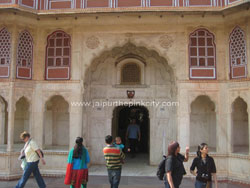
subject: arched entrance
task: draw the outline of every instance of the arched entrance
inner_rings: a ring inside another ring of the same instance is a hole
[[[148,129],[141,129],[143,131],[139,149],[142,155],[146,154],[146,162],[144,159],[142,167],[146,163],[152,165],[158,164],[162,157],[162,155],[166,151],[166,147],[169,142],[177,139],[177,128],[176,107],[164,107],[160,105],[164,102],[175,102],[177,94],[174,71],[169,65],[166,59],[162,57],[155,51],[129,43],[121,47],[116,47],[109,51],[105,51],[94,59],[86,70],[84,77],[84,92],[83,101],[87,103],[91,103],[92,106],[84,105],[83,110],[83,129],[85,130],[83,134],[86,140],[86,144],[90,149],[92,164],[105,164],[104,160],[102,150],[105,145],[105,136],[111,134],[115,137],[119,133],[123,138],[128,124],[128,118],[129,110],[125,105],[132,102],[131,108],[138,108],[147,118],[147,125]],[[134,97],[129,96],[129,92],[134,92]],[[157,106],[152,106],[153,101],[159,104]],[[133,160],[137,162],[142,160]],[[162,134],[165,130],[166,134]]]
[[[120,106],[115,108],[113,112],[112,127],[112,135],[114,138],[118,136],[122,138],[122,142],[125,146],[124,153],[129,153],[127,149],[129,146],[128,140],[126,136],[127,129],[132,119],[136,119],[136,123],[140,128],[141,138],[137,145],[137,152],[141,158],[145,159],[145,157],[148,161],[149,157],[149,153],[150,147],[149,149],[150,137],[150,127],[149,122],[150,124],[149,117],[149,113],[146,107],[142,106],[130,106],[132,107],[126,106]]]

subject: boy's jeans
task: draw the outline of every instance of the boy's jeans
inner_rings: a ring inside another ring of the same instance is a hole
[[[27,165],[23,173],[23,175],[16,186],[16,188],[23,188],[25,185],[27,181],[31,174],[32,172],[33,174],[34,175],[36,180],[39,187],[40,188],[45,188],[46,186],[42,177],[39,170],[38,165],[39,161],[35,161],[37,162],[27,162]]]
[[[196,180],[195,184],[195,188],[207,188],[207,183],[206,183]],[[212,183],[210,182],[208,186],[210,188],[212,188]]]
[[[118,188],[120,180],[121,174],[121,169],[117,169],[111,170],[113,169],[108,169],[109,183],[110,181],[111,187],[112,188]]]

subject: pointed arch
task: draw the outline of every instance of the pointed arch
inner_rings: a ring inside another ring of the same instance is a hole
[[[47,100],[45,104],[44,119],[44,128],[43,132],[44,136],[43,135],[44,139],[43,143],[46,149],[52,149],[54,150],[59,149],[63,149],[68,150],[69,142],[69,131],[70,133],[69,126],[69,104],[62,95],[55,95],[53,96],[52,96]]]
[[[192,151],[196,151],[197,147],[199,144],[204,142],[208,144],[212,151],[216,151],[216,120],[215,103],[206,95],[199,95],[191,104],[190,125],[190,147]]]
[[[30,112],[29,110],[30,106],[29,102],[27,98],[23,96],[24,97],[19,98],[19,99],[16,103],[15,119],[14,122],[14,144],[17,144],[22,143],[22,140],[20,140],[20,134],[24,131],[30,132]]]
[[[249,152],[249,122],[247,108],[248,108],[247,105],[246,101],[242,98],[241,97],[237,97],[232,104],[232,129],[231,135],[232,137],[232,142],[231,144],[232,148],[232,152],[237,153],[241,153],[248,154]]]
[[[7,144],[8,132],[8,110],[7,112],[8,105],[7,101],[3,98],[5,97],[0,96],[0,145],[4,145]]]

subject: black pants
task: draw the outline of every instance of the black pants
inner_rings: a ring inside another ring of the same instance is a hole
[[[131,154],[135,154],[136,153],[136,149],[138,141],[137,139],[131,139],[130,137],[129,142],[129,146],[131,150]]]

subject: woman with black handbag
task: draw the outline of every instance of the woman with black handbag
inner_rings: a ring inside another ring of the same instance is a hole
[[[205,143],[203,143],[198,146],[197,155],[196,159],[195,157],[190,168],[191,175],[192,174],[196,176],[195,188],[212,188],[212,176],[213,176],[215,183],[215,188],[219,187],[218,186],[216,172],[216,167],[214,161],[214,159],[208,155],[208,145]],[[197,172],[193,171],[196,169],[194,168],[197,168]]]
[[[31,174],[32,172],[35,177],[36,180],[39,187],[40,188],[45,188],[46,186],[44,181],[41,175],[38,167],[39,159],[39,157],[44,165],[46,164],[40,149],[34,140],[30,138],[30,134],[26,132],[22,132],[24,133],[21,133],[20,137],[25,143],[25,145],[23,149],[19,158],[20,159],[24,160],[25,157],[26,163],[24,167],[24,171],[23,174],[21,178],[16,186],[16,188],[23,188]]]

